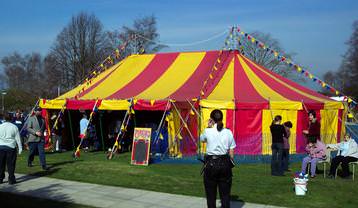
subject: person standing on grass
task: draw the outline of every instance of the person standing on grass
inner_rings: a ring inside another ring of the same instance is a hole
[[[272,150],[271,169],[271,175],[276,176],[282,176],[284,175],[283,162],[283,152],[284,142],[283,138],[288,136],[287,135],[286,131],[283,125],[281,124],[282,118],[280,115],[276,115],[270,127],[270,129],[272,137],[272,147],[271,145]]]
[[[312,110],[311,109],[308,113],[309,123],[308,129],[307,130],[303,130],[303,135],[304,133],[309,141],[311,139],[309,138],[314,138],[316,140],[320,140],[320,123],[317,119],[316,116],[316,112]]]
[[[32,167],[33,165],[32,163],[34,159],[35,154],[38,152],[41,165],[43,170],[48,170],[48,168],[46,164],[45,152],[44,148],[45,142],[44,134],[45,128],[45,122],[41,115],[42,111],[41,107],[36,107],[34,111],[35,114],[29,117],[27,123],[27,130],[29,134],[28,141],[28,143],[30,151],[28,158],[28,167]]]
[[[64,124],[61,117],[59,117],[56,126],[53,126],[53,131],[51,132],[52,136],[51,134],[53,145],[53,151],[57,152],[61,152],[62,148],[61,146],[62,140],[62,133],[64,126]],[[55,114],[51,117],[51,121],[54,122],[56,121],[57,115]],[[54,125],[54,124],[55,123],[51,124]]]
[[[204,167],[204,183],[207,201],[208,208],[216,208],[216,201],[217,189],[219,189],[219,193],[221,201],[221,207],[225,208],[230,207],[230,196],[232,181],[232,171],[233,165],[234,149],[236,146],[233,136],[232,132],[230,130],[223,127],[223,113],[219,110],[213,110],[210,115],[208,126],[200,136],[200,141],[207,143],[206,150],[205,162]]]
[[[80,136],[78,136],[82,139],[84,139],[82,145],[83,145],[82,149],[83,147],[87,153],[89,146],[89,140],[88,142],[89,135],[87,131],[88,129],[89,124],[89,120],[87,118],[86,111],[82,112],[82,119],[80,121]]]
[[[283,124],[286,132],[286,136],[283,137],[284,144],[283,149],[283,168],[284,171],[290,171],[289,167],[288,169],[289,161],[289,151],[290,147],[289,142],[289,138],[291,134],[290,130],[292,127],[292,123],[289,121],[288,121]]]
[[[21,138],[20,137],[19,131],[17,126],[11,123],[11,117],[7,114],[4,119],[5,119],[5,122],[0,125],[0,184],[3,183],[3,179],[5,178],[5,165],[7,166],[8,176],[8,183],[10,184],[14,184],[16,183],[16,179],[14,174],[16,165],[17,154],[16,149],[16,145],[18,149],[18,153],[21,154],[22,150]]]

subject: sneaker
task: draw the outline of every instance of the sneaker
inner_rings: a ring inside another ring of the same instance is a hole
[[[311,175],[310,178],[315,178],[316,176],[315,175]]]
[[[42,170],[47,171],[50,169],[46,166],[44,166],[43,165]]]

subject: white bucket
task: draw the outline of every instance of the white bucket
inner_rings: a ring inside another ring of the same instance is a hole
[[[308,184],[301,184],[295,183],[295,189],[296,195],[300,195],[302,196],[306,194],[307,189],[306,185]]]
[[[298,179],[298,178],[296,179],[295,177],[294,181],[295,187],[295,191],[296,195],[303,196],[306,194],[307,190],[307,180],[303,179]]]

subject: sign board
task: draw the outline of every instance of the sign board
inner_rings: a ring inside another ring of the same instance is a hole
[[[134,129],[133,140],[132,150],[131,159],[131,164],[138,165],[148,165],[149,161],[150,144],[151,138],[151,128],[136,128]]]

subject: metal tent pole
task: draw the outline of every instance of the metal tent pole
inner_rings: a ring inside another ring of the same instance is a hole
[[[68,116],[70,127],[71,136],[73,147],[74,150],[75,148],[75,144],[73,132],[72,122],[71,117],[70,110],[68,110]]]
[[[103,126],[102,122],[103,112],[101,112],[99,113],[100,117],[99,115],[100,129],[101,134],[102,146],[102,150],[105,151],[104,140],[103,130]]]

